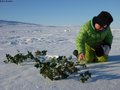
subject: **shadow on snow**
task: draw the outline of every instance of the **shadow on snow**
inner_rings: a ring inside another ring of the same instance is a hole
[[[109,56],[109,61],[104,63],[97,63],[93,64],[95,63],[89,64],[87,65],[89,70],[92,74],[92,78],[91,78],[90,82],[94,82],[100,80],[111,80],[120,79],[120,55],[115,55],[117,56]],[[79,73],[72,75],[74,76],[69,77],[69,79],[74,79],[78,81],[79,81],[79,75],[80,71]]]

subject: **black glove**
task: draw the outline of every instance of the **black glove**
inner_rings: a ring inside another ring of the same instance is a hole
[[[95,52],[98,57],[100,57],[104,55],[103,47],[102,49],[101,45],[98,45],[97,47],[96,45]]]
[[[103,44],[97,45],[95,49],[95,52],[98,57],[105,56],[103,55],[108,55],[111,48],[111,45],[107,43],[105,43]]]
[[[74,50],[73,52],[73,56],[74,54],[77,58],[78,56],[78,50]]]

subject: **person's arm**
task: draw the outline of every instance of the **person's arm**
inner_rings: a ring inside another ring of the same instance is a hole
[[[111,47],[113,39],[113,37],[112,32],[110,28],[108,28],[109,30],[108,29],[108,34],[106,36],[104,40],[104,43],[106,43],[110,45],[110,47]]]
[[[103,43],[95,48],[96,55],[99,57],[104,55],[108,55],[110,51],[113,38],[112,32],[111,31],[109,27],[108,30],[109,28],[108,33],[103,41]]]
[[[102,46],[103,50],[105,55],[108,55],[111,49],[112,42],[113,40],[113,36],[110,28],[109,27],[109,31],[107,35],[104,40],[104,44]]]
[[[85,57],[85,44],[86,40],[87,36],[86,38],[87,34],[85,28],[85,26],[83,26],[78,34],[76,41],[76,46],[79,54],[78,59],[84,59]]]

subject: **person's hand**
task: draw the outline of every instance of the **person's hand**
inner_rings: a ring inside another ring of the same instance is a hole
[[[78,56],[78,60],[84,60],[85,59],[85,55],[82,53],[81,52]]]

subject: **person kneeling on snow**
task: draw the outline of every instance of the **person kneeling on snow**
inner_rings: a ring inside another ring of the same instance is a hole
[[[88,63],[95,62],[104,62],[108,60],[108,55],[111,48],[112,40],[113,40],[113,36],[110,28],[110,24],[113,22],[113,18],[110,13],[106,11],[102,11],[101,13],[96,16],[94,16],[92,20],[90,20],[86,23],[85,23],[78,34],[76,41],[76,44],[77,50],[73,51],[73,53],[78,59],[79,60],[84,60]]]

